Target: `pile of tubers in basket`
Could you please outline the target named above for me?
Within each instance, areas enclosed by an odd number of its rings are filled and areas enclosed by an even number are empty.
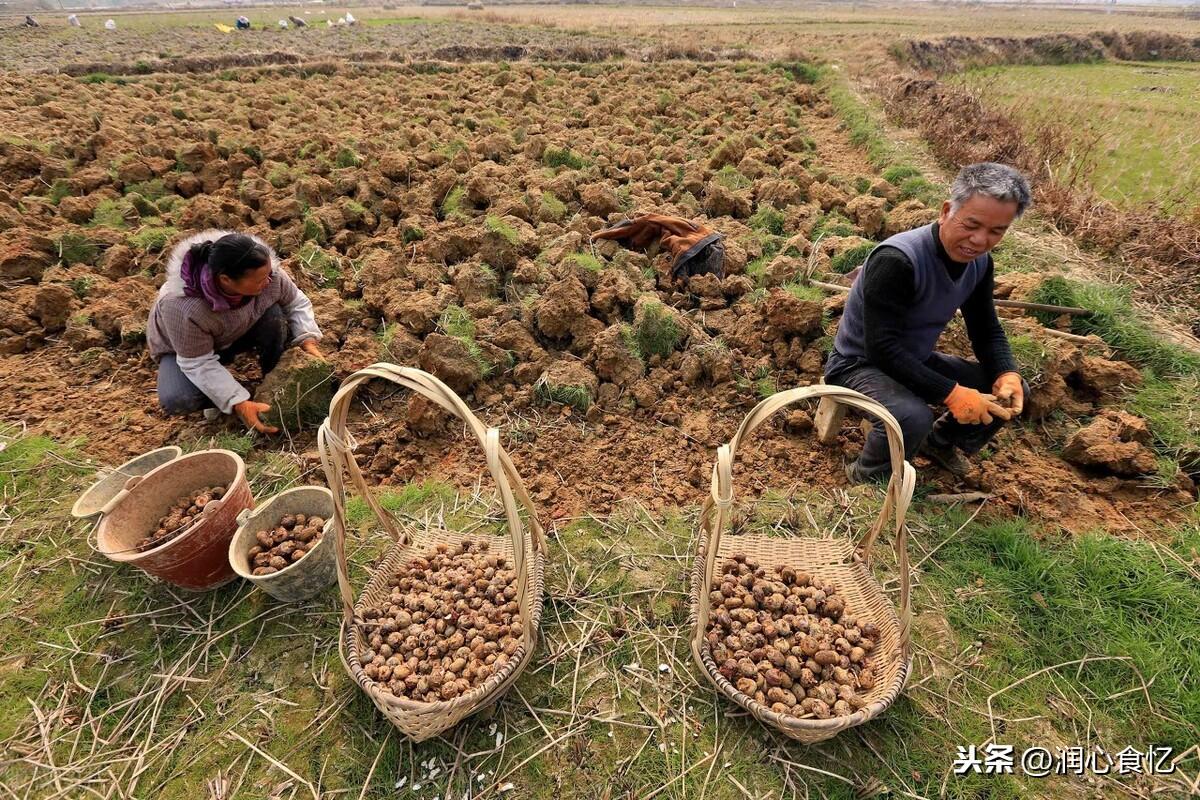
[[[178,498],[168,511],[159,520],[155,531],[142,539],[138,545],[138,551],[146,551],[159,546],[175,538],[192,525],[208,503],[213,500],[220,500],[224,495],[226,490],[224,486],[202,487],[188,495]]]
[[[285,569],[301,559],[320,540],[325,521],[322,517],[302,514],[286,514],[271,531],[261,530],[255,534],[257,542],[248,552],[248,558],[252,571],[252,575],[259,576],[274,574]]]
[[[390,594],[360,611],[360,630],[365,648],[359,657],[365,674],[387,693],[421,702],[449,701],[464,695],[501,670],[520,648],[523,627],[517,597],[517,573],[503,556],[488,553],[488,542],[465,540],[456,547],[438,543],[431,554],[409,559],[389,581]]]
[[[877,684],[871,656],[881,637],[875,624],[859,620],[847,612],[845,602],[832,585],[787,566],[779,566],[771,576],[753,559],[736,553],[723,564],[709,597],[710,615],[705,639],[717,669],[740,692],[782,715],[822,719],[853,714],[867,703],[865,696]]]

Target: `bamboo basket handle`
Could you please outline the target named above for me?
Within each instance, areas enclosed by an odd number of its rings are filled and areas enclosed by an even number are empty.
[[[515,566],[518,573],[518,601],[527,636],[532,634],[531,621],[526,605],[527,559],[544,551],[544,535],[531,499],[509,456],[500,445],[499,429],[486,427],[454,391],[433,375],[417,369],[379,362],[356,372],[346,380],[331,401],[329,414],[318,431],[318,449],[329,486],[334,496],[334,545],[339,588],[346,625],[353,624],[354,594],[350,579],[346,554],[345,473],[349,475],[355,491],[363,498],[394,540],[409,542],[408,536],[399,529],[393,516],[381,506],[370,491],[353,455],[356,444],[346,427],[351,401],[360,387],[375,378],[391,381],[427,398],[463,421],[484,449],[488,469],[499,490],[513,546]],[[526,508],[533,553],[526,552],[523,524],[519,513],[518,502]]]
[[[746,416],[728,444],[719,446],[713,469],[710,494],[702,506],[700,522],[703,545],[705,549],[705,565],[701,577],[697,617],[699,636],[707,627],[709,612],[707,598],[711,590],[713,571],[722,534],[729,519],[734,500],[732,473],[737,449],[743,438],[750,435],[773,414],[800,400],[829,397],[877,417],[884,423],[892,464],[892,471],[881,512],[857,547],[868,567],[871,550],[880,531],[889,519],[893,519],[900,586],[900,602],[901,644],[907,648],[911,623],[911,577],[907,551],[907,530],[905,518],[916,481],[915,469],[904,458],[902,431],[894,416],[878,402],[856,391],[832,385],[817,385],[797,388],[778,393],[762,401]]]

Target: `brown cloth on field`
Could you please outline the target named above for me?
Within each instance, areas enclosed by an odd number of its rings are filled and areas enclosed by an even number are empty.
[[[710,273],[722,279],[724,251],[723,235],[705,226],[681,218],[653,213],[645,213],[592,234],[591,239],[610,239],[618,241],[627,248],[643,251],[656,242],[669,251],[673,258],[671,268],[672,278],[679,279]]]

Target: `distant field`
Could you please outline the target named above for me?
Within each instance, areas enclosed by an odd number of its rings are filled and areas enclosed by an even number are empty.
[[[1010,106],[1031,122],[1048,119],[1062,123],[1077,131],[1080,153],[1069,154],[1063,169],[1081,162],[1093,170],[1092,182],[1102,195],[1120,204],[1163,198],[1173,207],[1186,210],[1200,205],[1200,173],[1195,165],[1200,152],[1200,63],[1135,63],[1131,62],[1056,66],[1019,66],[979,69],[959,75],[954,79],[985,92],[990,100]]]

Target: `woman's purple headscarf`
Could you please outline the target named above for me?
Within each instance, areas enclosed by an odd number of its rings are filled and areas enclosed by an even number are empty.
[[[191,297],[203,297],[214,311],[220,312],[242,306],[249,298],[241,295],[229,295],[220,290],[212,270],[206,262],[196,263],[191,250],[184,255],[181,264],[181,278],[183,282],[185,295]]]

